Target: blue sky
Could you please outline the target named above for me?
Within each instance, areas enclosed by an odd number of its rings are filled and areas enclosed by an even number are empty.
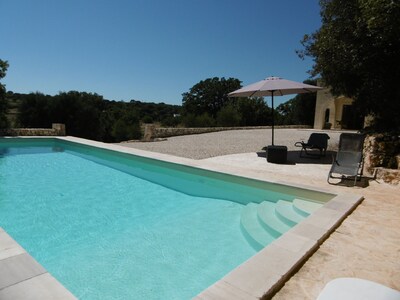
[[[182,94],[199,81],[211,77],[237,78],[246,85],[272,75],[301,82],[309,77],[308,71],[313,63],[310,59],[302,61],[294,51],[301,48],[300,41],[304,34],[313,32],[320,27],[319,5],[317,0],[278,0],[242,0],[75,0],[62,1],[54,0],[0,0],[0,37],[0,59],[7,60],[10,65],[7,75],[3,80],[8,90],[26,93],[39,91],[46,94],[54,95],[61,91],[74,90],[97,93],[110,100],[135,100],[181,104]],[[292,97],[276,97],[277,104]]]

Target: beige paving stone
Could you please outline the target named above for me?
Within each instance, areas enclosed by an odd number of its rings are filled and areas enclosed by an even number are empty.
[[[343,214],[343,213],[328,208],[322,207],[318,210],[318,212],[319,213],[310,215],[308,218],[303,221],[304,223],[308,224],[328,230],[333,227],[340,223],[340,220]]]
[[[222,281],[238,288],[256,297],[261,297],[268,289],[273,287],[277,281],[283,280],[283,274],[289,269],[290,269],[294,262],[295,262],[293,257],[291,261],[282,262],[281,258],[285,256],[284,252],[289,252],[281,248],[282,252],[280,254],[272,249],[266,252],[265,255],[256,255],[255,259],[250,259],[225,276]]]
[[[10,286],[19,282],[36,276],[42,274],[46,272],[44,268],[39,264],[28,254],[24,253],[19,255],[14,256],[1,260],[0,261],[0,269],[2,272],[2,274],[7,274],[7,276],[0,276],[0,290],[6,287]]]
[[[297,225],[288,232],[290,232],[301,236],[306,237],[319,243],[323,239],[325,234],[326,234],[326,229],[310,224],[304,223],[306,222],[301,222],[301,223]]]
[[[248,300],[255,299],[253,300],[259,299],[259,297],[249,294],[226,282],[222,281],[219,281],[212,286],[195,297],[194,299],[201,300],[223,300],[227,299],[238,300]]]
[[[339,211],[340,212],[346,212],[352,209],[354,203],[342,201],[330,201],[324,205],[324,208],[326,208]]]
[[[0,231],[0,260],[4,259],[24,253],[25,251],[22,247],[11,238],[6,232],[2,231]]]
[[[301,285],[297,282],[293,284],[293,288],[291,289],[282,289],[278,294],[273,297],[273,299],[278,300],[294,300],[311,299],[312,295],[316,293],[313,291],[313,281],[312,281],[305,279],[304,281]]]
[[[307,255],[317,244],[315,240],[308,238],[305,237],[292,232],[293,231],[288,231],[290,232],[285,233],[285,235],[278,239],[273,242],[273,245],[275,245],[288,251],[302,253],[303,255]]]
[[[76,297],[64,287],[53,277],[49,273],[45,273],[11,286],[7,288],[0,290],[0,299],[5,300],[27,299],[32,300],[49,300],[58,299],[63,300],[76,299]]]
[[[272,299],[285,299],[289,296],[293,299],[315,299],[326,283],[335,278],[342,277],[356,277],[375,281],[400,291],[400,233],[398,229],[400,225],[400,200],[397,187],[386,186],[381,192],[373,191],[369,197],[369,191],[365,189],[366,198],[356,209],[321,246],[318,250]]]

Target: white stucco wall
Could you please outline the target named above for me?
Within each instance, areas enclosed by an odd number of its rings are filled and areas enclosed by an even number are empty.
[[[328,121],[331,125],[331,129],[341,129],[341,124],[343,109],[343,105],[351,105],[353,101],[352,99],[343,96],[335,97],[332,95],[329,88],[325,88],[318,91],[317,94],[315,114],[314,125],[314,129],[323,129],[325,124],[325,114],[327,109],[329,109],[329,119]]]

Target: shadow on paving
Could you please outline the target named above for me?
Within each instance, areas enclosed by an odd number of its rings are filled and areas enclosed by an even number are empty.
[[[355,187],[365,188],[369,186],[369,182],[373,180],[377,182],[375,178],[363,176],[362,175],[360,179],[357,179],[355,186],[354,183],[354,177],[346,178],[344,177],[336,179],[336,183],[334,178],[330,180],[332,185],[335,185],[347,187],[352,187],[357,186]]]
[[[284,165],[308,164],[312,164],[331,165],[335,156],[336,156],[336,151],[327,151],[326,156],[318,157],[320,156],[305,155],[303,151],[301,158],[300,156],[300,151],[288,151],[287,156],[287,161]],[[335,185],[347,187],[354,187],[354,177],[347,177],[343,176],[335,179],[332,179],[330,184]],[[357,187],[364,188],[368,187],[371,180],[377,180],[373,177],[369,177],[364,175],[359,179],[357,179],[355,186]],[[267,159],[267,151],[257,152],[258,157],[262,157]]]
[[[312,155],[307,155],[303,152],[301,158],[300,155],[300,151],[288,151],[287,154],[287,161],[284,165],[308,164],[324,164],[331,165],[336,154],[336,152],[334,151],[327,151],[325,156],[320,157],[319,154],[318,156],[319,151]],[[267,158],[267,154],[266,151],[262,151],[264,152],[257,152],[258,157],[263,157]]]

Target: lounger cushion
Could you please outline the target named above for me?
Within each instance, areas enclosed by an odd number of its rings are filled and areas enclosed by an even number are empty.
[[[324,288],[318,296],[317,300],[386,300],[400,300],[400,292],[396,290],[390,288],[378,283],[362,279],[356,278],[338,278],[329,282]]]

